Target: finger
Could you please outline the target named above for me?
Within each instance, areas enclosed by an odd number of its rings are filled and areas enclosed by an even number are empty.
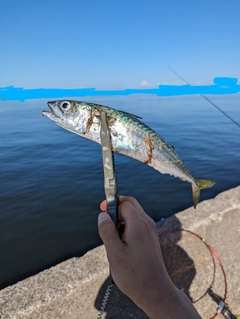
[[[134,197],[124,196],[118,196],[119,204],[120,205],[125,202],[129,202],[140,214],[143,218],[149,221],[153,221],[152,220],[145,212],[141,206],[138,202]],[[105,199],[100,205],[100,209],[103,211],[107,211],[107,203]],[[120,217],[119,220],[121,222],[123,221]]]
[[[136,208],[129,202],[126,201],[119,205],[118,213],[120,222],[124,222],[124,231],[121,240],[128,246],[129,244],[134,245],[139,245],[139,244],[144,236],[149,237],[149,233],[151,236],[156,233],[156,226],[152,219],[151,220],[149,216],[150,221],[149,222],[148,218],[142,216]]]
[[[124,202],[130,202],[140,213],[144,215],[145,214],[146,214],[141,206],[138,202],[134,197],[124,196],[118,196],[119,204],[120,204]],[[100,203],[100,209],[103,211],[107,211],[107,204],[106,200],[105,200]]]
[[[123,196],[119,196],[119,202],[120,204],[124,202],[128,202],[131,203],[131,204],[139,213],[143,218],[149,221],[149,219],[151,219],[145,212],[142,207],[137,200],[133,197]]]
[[[138,208],[138,209],[135,207],[141,207],[136,200],[132,200],[134,201],[125,201],[121,204],[119,205],[118,210],[118,218],[121,223],[124,222],[124,234],[127,235],[128,232],[135,232],[138,227],[148,227],[150,228],[152,233],[157,233],[156,223],[154,222],[152,218],[145,213],[142,208]],[[125,241],[125,236],[123,236],[121,240]]]
[[[105,212],[106,210],[107,212],[107,204],[105,199],[104,202],[103,200],[100,204],[100,207],[101,211]]]
[[[144,210],[143,209],[136,199],[134,197],[126,196],[119,196],[119,202],[120,204],[124,202],[128,202],[131,203],[132,206],[136,208],[136,210],[138,210],[140,214],[145,214]]]
[[[99,234],[106,248],[107,252],[109,251],[116,250],[118,245],[122,243],[120,239],[115,225],[110,216],[105,212],[101,212],[98,217],[98,228]]]
[[[136,220],[142,219],[142,217],[138,210],[133,206],[131,202],[125,201],[119,205],[118,210],[118,217],[120,222],[123,223],[124,221],[125,226],[126,228],[126,226],[134,223],[138,221]]]

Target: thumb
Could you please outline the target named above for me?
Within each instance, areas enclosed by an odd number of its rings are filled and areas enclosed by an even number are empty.
[[[115,247],[117,241],[120,241],[119,236],[115,225],[108,213],[104,212],[101,212],[98,217],[98,228],[99,234],[107,250],[114,246]]]

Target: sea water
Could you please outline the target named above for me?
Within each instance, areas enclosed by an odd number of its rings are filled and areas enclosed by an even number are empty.
[[[6,286],[73,256],[80,256],[90,249],[101,244],[97,229],[97,217],[99,213],[99,204],[104,198],[102,162],[101,147],[97,144],[80,137],[61,128],[41,115],[41,110],[48,109],[46,100],[34,100],[25,102],[0,102],[0,289]],[[240,184],[240,130],[221,113],[200,96],[160,97],[149,95],[137,95],[126,97],[85,98],[84,100],[105,105],[141,116],[144,122],[156,131],[173,146],[193,175],[199,179],[212,179],[217,182],[213,187],[202,191],[200,201],[215,197],[219,193]],[[192,206],[192,197],[190,184],[168,175],[163,175],[151,168],[133,159],[116,154],[115,159],[119,193],[136,197],[149,215],[156,221]],[[240,123],[240,94],[208,97],[216,104],[232,117]]]

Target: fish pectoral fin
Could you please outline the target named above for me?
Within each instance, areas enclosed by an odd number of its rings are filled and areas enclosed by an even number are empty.
[[[200,191],[201,189],[208,188],[214,185],[215,183],[214,181],[210,180],[196,180],[196,185],[192,184],[193,201],[194,207],[195,209],[197,205],[199,200],[200,195]]]

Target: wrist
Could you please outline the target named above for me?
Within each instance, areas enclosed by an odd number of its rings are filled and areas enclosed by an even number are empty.
[[[172,284],[172,287],[167,287],[165,293],[160,295],[158,294],[151,298],[145,300],[142,310],[152,319],[167,319],[165,318],[172,319],[180,318],[189,319],[202,319],[198,313],[187,296],[181,291]]]
[[[166,272],[154,280],[151,284],[147,286],[140,300],[137,304],[151,319],[159,318],[171,318],[162,316],[162,314],[167,314],[163,311],[163,307],[167,309],[166,304],[171,304],[172,300],[176,298],[175,296],[178,291],[177,287],[173,284]],[[154,317],[155,313],[159,314]],[[160,309],[160,311],[157,310]]]

